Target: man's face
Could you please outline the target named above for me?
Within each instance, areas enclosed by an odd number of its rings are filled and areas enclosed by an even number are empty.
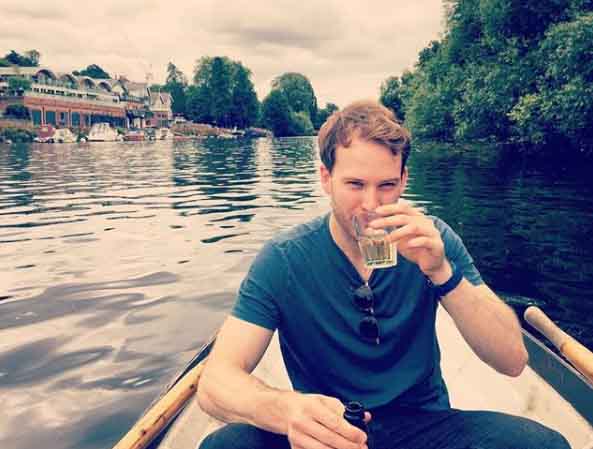
[[[352,216],[357,215],[375,210],[378,206],[396,202],[404,190],[407,180],[407,168],[402,175],[401,168],[402,161],[401,154],[394,156],[389,148],[380,144],[363,140],[355,137],[348,148],[340,147],[336,148],[334,167],[331,174],[323,164],[320,169],[321,181],[324,191],[331,197],[332,211],[342,234],[346,237],[354,239],[354,231],[352,225]]]

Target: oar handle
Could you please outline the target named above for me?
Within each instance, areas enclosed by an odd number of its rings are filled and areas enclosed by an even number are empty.
[[[580,372],[593,384],[593,353],[579,342],[562,330],[554,323],[550,319],[542,310],[535,306],[527,307],[524,316],[525,320],[536,329],[550,340],[563,356],[567,358],[575,367]]]
[[[188,402],[196,392],[202,371],[204,367],[204,361],[191,370],[164,396],[143,416],[112,449],[145,449],[152,441],[167,425]]]

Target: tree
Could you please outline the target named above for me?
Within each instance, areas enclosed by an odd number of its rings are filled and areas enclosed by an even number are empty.
[[[210,95],[206,86],[194,86],[196,85],[188,87],[186,106],[186,116],[191,120],[198,123],[213,123],[213,120],[210,114]]]
[[[310,119],[314,121],[317,111],[317,100],[312,86],[308,78],[301,74],[292,72],[294,73],[286,73],[276,78],[272,82],[272,89],[282,91],[285,95],[290,107],[293,112],[304,112],[308,114]]]
[[[167,66],[167,73],[166,84],[169,85],[176,83],[183,85],[187,85],[187,80],[184,74],[170,61]]]
[[[332,103],[327,103],[325,108],[318,110],[316,116],[314,123],[313,123],[316,130],[319,130],[332,113],[338,110],[338,106]]]
[[[73,74],[79,76],[87,76],[94,79],[109,79],[112,77],[99,66],[95,64],[90,64],[87,68],[80,71],[73,71]]]
[[[33,66],[38,66],[41,55],[38,51],[33,49],[26,52],[25,51],[25,55],[31,62]]]
[[[23,77],[11,77],[8,81],[8,90],[11,94],[16,95],[22,95],[25,91],[30,90],[31,86],[31,81]]]
[[[402,97],[401,98],[402,85],[400,79],[395,76],[391,76],[381,84],[380,91],[380,102],[385,106],[391,109],[400,120],[405,119],[405,114]]]
[[[395,109],[402,105],[407,125],[415,136],[428,138],[461,140],[483,138],[522,143],[525,150],[544,151],[544,146],[569,148],[581,154],[588,151],[593,155],[593,30],[593,0],[445,0],[447,14],[445,36],[439,41],[433,41],[421,52],[413,72],[404,73],[397,83],[390,78],[381,85],[381,100]]]
[[[186,96],[187,84],[187,80],[184,74],[171,62],[169,62],[167,68],[167,76],[166,83],[163,87],[162,90],[170,93],[172,98],[172,112],[176,114],[186,115],[186,111],[187,95]]]
[[[259,104],[255,90],[250,78],[251,72],[239,63],[236,67],[233,82],[230,117],[231,123],[240,128],[246,128],[253,125],[257,122],[259,114]]]
[[[22,55],[13,50],[12,50],[2,58],[2,65],[6,66],[15,65],[25,67],[34,67],[38,66],[40,56],[39,52],[35,50],[31,50]]]
[[[580,152],[593,152],[593,67],[591,63],[593,59],[593,12],[578,16],[575,20],[554,25],[547,32],[536,53],[534,59],[538,64],[537,89],[521,97],[509,115],[513,123],[513,131],[520,142],[530,142],[540,149],[547,145],[566,144]]]
[[[221,126],[234,126],[243,127],[252,125],[258,121],[259,106],[253,85],[250,79],[251,72],[239,62],[233,61],[226,57],[202,57],[196,65],[194,72],[194,86],[189,89],[187,103],[188,113],[192,119]]]
[[[511,37],[522,37],[531,39],[540,35],[552,24],[567,19],[568,9],[571,0],[480,0],[478,9],[481,19],[484,31],[490,38],[498,40]]]
[[[224,59],[220,57],[215,57],[212,61],[212,69],[211,73],[210,86],[214,94],[211,97],[211,114],[216,125],[221,126],[230,126],[230,110],[232,98],[231,86],[232,86],[232,70],[230,66],[226,64]]]
[[[264,100],[262,103],[262,119],[264,126],[272,131],[276,137],[290,136],[295,135],[295,131],[293,122],[292,113],[287,97],[283,91],[273,89]]]
[[[29,120],[30,116],[28,108],[21,104],[11,104],[6,107],[5,114],[6,117],[24,120]]]
[[[309,136],[314,134],[315,130],[308,114],[304,110],[299,112],[295,113],[294,112],[291,118],[293,123],[293,130],[295,135],[302,136]]]

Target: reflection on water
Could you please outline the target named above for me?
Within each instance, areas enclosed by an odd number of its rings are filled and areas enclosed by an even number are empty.
[[[326,211],[329,204],[318,184],[318,163],[314,138],[272,140],[159,142],[77,145],[0,145],[0,447],[110,448],[169,379],[214,332],[233,303],[237,286],[262,242],[280,231]],[[526,168],[497,156],[497,152],[484,147],[452,152],[425,145],[414,152],[410,161],[410,181],[406,197],[449,222],[462,235],[486,280],[520,311],[528,301],[539,303],[571,332],[593,346],[593,331],[586,319],[592,310],[593,250],[588,238],[593,220],[593,181],[584,172]]]

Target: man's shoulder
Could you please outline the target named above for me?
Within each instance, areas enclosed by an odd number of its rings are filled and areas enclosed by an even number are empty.
[[[441,234],[443,238],[450,238],[458,235],[452,228],[449,224],[439,217],[434,215],[427,216],[433,221],[437,229]]]
[[[294,246],[300,246],[314,243],[319,239],[323,237],[323,234],[327,225],[327,215],[323,215],[315,218],[303,223],[281,232],[270,240],[268,244],[281,249],[289,249]]]

